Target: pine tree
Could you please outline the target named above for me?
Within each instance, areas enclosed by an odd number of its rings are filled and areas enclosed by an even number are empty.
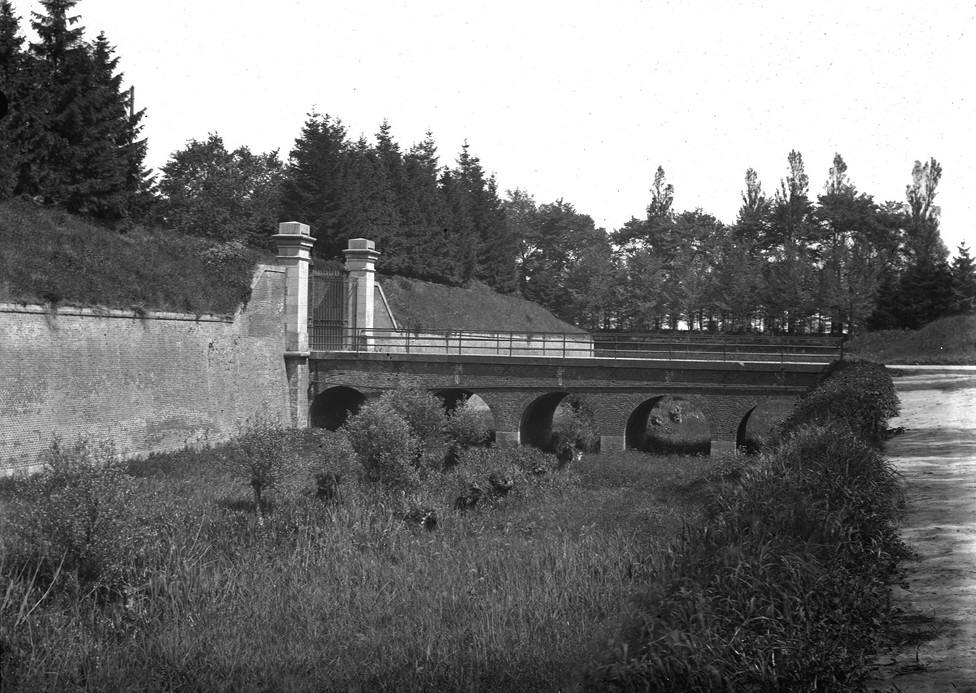
[[[424,140],[412,147],[404,157],[403,169],[404,179],[404,191],[401,203],[401,213],[404,265],[400,271],[407,275],[427,279],[433,279],[450,273],[449,269],[440,265],[443,259],[447,221],[447,213],[444,196],[439,188],[440,168],[438,161],[437,150],[432,134],[428,132]]]
[[[350,215],[349,204],[350,197],[346,189],[351,146],[347,139],[347,131],[339,119],[313,112],[309,115],[291,153],[282,187],[282,213],[286,219],[301,221],[310,225],[317,240],[315,254],[327,259],[342,258],[341,252],[351,236],[347,224]]]
[[[88,144],[85,127],[89,121],[85,100],[86,92],[91,83],[92,61],[82,40],[83,28],[78,26],[79,16],[68,16],[78,0],[40,0],[45,13],[32,12],[32,26],[40,40],[30,45],[31,54],[38,60],[39,78],[34,86],[48,93],[49,107],[44,138],[32,153],[35,160],[31,173],[33,178],[25,183],[25,187],[34,190],[48,202],[61,204],[75,197],[78,174]]]
[[[954,309],[959,312],[976,312],[976,265],[967,245],[964,241],[958,246],[957,254],[952,263],[952,280]]]
[[[15,190],[21,165],[25,158],[24,146],[26,131],[26,122],[23,100],[28,92],[26,80],[28,64],[23,49],[24,40],[20,34],[19,20],[14,14],[9,0],[1,0],[0,5],[0,200],[10,196]]]
[[[45,201],[62,205],[70,211],[114,222],[130,216],[140,197],[144,198],[151,184],[143,165],[146,141],[137,139],[143,111],[132,115],[117,71],[118,59],[103,33],[89,46],[85,44],[79,18],[69,14],[78,0],[42,0],[43,13],[34,13],[32,24],[40,40],[30,46],[37,77],[32,84],[46,94],[48,108],[37,111],[47,114],[43,124],[43,137],[35,137],[27,146],[31,165],[24,170],[19,185],[22,190],[42,196]]]

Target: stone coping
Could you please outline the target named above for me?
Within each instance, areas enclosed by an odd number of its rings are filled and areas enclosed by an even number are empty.
[[[0,313],[12,313],[45,315],[53,317],[64,316],[145,320],[161,320],[195,322],[214,322],[233,323],[235,318],[231,315],[204,314],[200,315],[160,311],[139,311],[132,309],[126,310],[97,307],[52,306],[41,304],[30,304],[0,303]]]

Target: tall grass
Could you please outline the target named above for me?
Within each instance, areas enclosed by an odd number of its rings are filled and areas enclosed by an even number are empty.
[[[907,550],[894,529],[902,502],[896,473],[876,449],[878,420],[897,408],[885,369],[859,362],[835,370],[831,378],[804,400],[783,430],[781,441],[708,500],[704,523],[692,527],[654,562],[655,579],[640,601],[638,610],[603,663],[587,675],[588,690],[649,691],[809,691],[862,690],[873,659],[885,642],[885,628],[892,616],[889,587]]]
[[[619,628],[637,591],[648,587],[650,561],[699,511],[701,485],[712,463],[704,459],[653,458],[632,454],[586,458],[580,466],[556,474],[524,475],[508,495],[485,502],[465,513],[452,510],[452,500],[472,476],[514,462],[503,452],[478,452],[479,469],[464,461],[452,473],[431,475],[419,490],[402,491],[364,482],[347,483],[341,495],[326,503],[309,494],[269,490],[265,527],[259,527],[245,487],[216,459],[232,451],[219,449],[154,457],[130,465],[125,480],[145,543],[139,565],[111,597],[99,599],[89,591],[65,589],[69,579],[62,573],[34,580],[30,561],[18,562],[5,532],[0,613],[3,690],[139,689],[250,690],[555,690],[571,686]],[[438,508],[437,530],[428,531],[404,522],[404,513],[419,502]],[[324,437],[301,434],[297,455],[314,458]],[[22,481],[7,483],[6,493],[23,491]]]

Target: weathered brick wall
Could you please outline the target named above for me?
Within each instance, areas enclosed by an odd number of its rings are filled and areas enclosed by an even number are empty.
[[[80,437],[111,440],[121,455],[133,456],[200,443],[226,440],[242,421],[262,411],[288,417],[288,394],[283,355],[284,272],[277,267],[261,267],[255,275],[250,302],[232,318],[153,313],[140,317],[128,312],[65,308],[52,313],[39,306],[0,305],[0,473],[33,466],[56,434],[68,442]]]

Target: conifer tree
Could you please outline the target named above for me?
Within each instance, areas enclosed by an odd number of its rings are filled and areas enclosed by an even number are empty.
[[[966,243],[962,242],[958,247],[956,256],[952,263],[952,277],[954,309],[959,312],[976,312],[976,264]]]
[[[29,63],[23,49],[24,38],[20,35],[19,19],[14,15],[10,0],[0,0],[0,200],[14,193],[22,163],[26,161],[25,142],[27,131],[27,114],[24,101],[29,92],[26,76]]]
[[[451,270],[444,264],[445,238],[447,223],[447,212],[444,196],[439,188],[440,167],[438,161],[437,148],[432,135],[429,131],[424,140],[410,148],[403,160],[404,191],[401,203],[402,243],[405,274],[425,279],[432,279],[449,275]]]
[[[310,224],[317,239],[315,254],[328,259],[340,258],[347,241],[351,236],[347,224],[349,217],[349,196],[346,191],[350,148],[346,128],[338,118],[311,112],[291,152],[282,187],[282,212],[285,218]]]

